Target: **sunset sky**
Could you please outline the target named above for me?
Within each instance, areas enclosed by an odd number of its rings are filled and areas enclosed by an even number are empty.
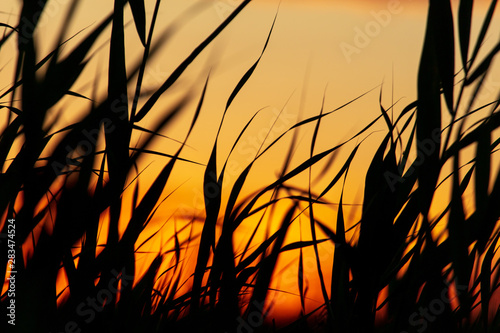
[[[258,110],[262,109],[231,156],[224,190],[226,195],[237,176],[256,154],[261,144],[267,145],[299,120],[318,114],[324,97],[324,111],[330,111],[375,88],[361,99],[322,120],[315,153],[326,150],[348,139],[380,114],[379,95],[382,90],[382,104],[387,110],[395,101],[394,116],[416,98],[416,78],[425,30],[427,2],[414,0],[388,1],[300,1],[296,0],[266,1],[253,1],[200,56],[167,94],[160,99],[155,111],[158,115],[189,91],[192,100],[174,126],[169,126],[163,134],[182,142],[187,132],[206,78],[210,74],[205,106],[181,157],[205,164],[208,160],[227,99],[241,77],[260,55],[275,15],[277,19],[267,48],[255,72],[228,110],[219,138],[219,171],[234,141],[247,122]],[[183,59],[219,24],[223,21],[239,2],[234,0],[212,1],[165,1],[161,7],[154,38],[161,44],[147,68],[143,92],[147,94],[160,85]],[[181,186],[153,221],[151,233],[179,208],[196,211],[203,211],[202,181],[204,166],[178,163],[165,194]],[[363,144],[349,172],[344,200],[348,205],[346,215],[354,217],[350,224],[360,218],[355,206],[362,201],[362,178],[374,151],[386,133],[386,125],[380,121]],[[293,133],[289,133],[283,141],[264,155],[251,174],[244,192],[248,194],[272,182],[280,170]],[[99,72],[107,72],[108,48],[96,48],[84,74],[71,90],[92,97],[95,84],[99,91],[105,91],[107,73],[100,78]],[[37,32],[41,36],[49,36],[38,47],[40,60],[54,48],[55,37],[70,0],[50,0]],[[65,34],[65,38],[100,22],[112,9],[113,1],[85,0],[77,9],[75,17]],[[53,109],[63,110],[60,127],[79,119],[91,103],[68,96]],[[2,52],[0,60],[0,92],[9,87],[12,80],[15,57],[15,39],[11,38],[4,48],[12,48],[12,54]],[[126,45],[130,70],[139,61],[142,51],[128,8],[125,15],[128,21]],[[314,123],[299,130],[299,144],[294,159],[295,165],[308,156]],[[16,25],[20,1],[2,0],[0,7],[0,21]],[[150,165],[141,180],[141,186],[144,190],[168,159],[156,157],[143,162],[142,166]],[[480,98],[486,102],[495,98],[494,94],[500,87],[500,71],[492,70]],[[339,169],[354,146],[369,135],[354,140],[338,153],[328,175],[332,175]],[[309,310],[323,303],[314,273],[311,273],[309,295],[312,299]],[[178,143],[160,138],[153,149],[171,154],[179,147]],[[485,42],[490,45],[497,40],[500,30],[498,13]],[[473,35],[477,34],[485,9],[481,1],[475,7],[477,16],[473,22]],[[285,273],[273,283],[294,293],[295,279],[292,284]],[[288,296],[280,304],[298,313],[300,305],[296,296]],[[336,205],[329,205],[319,217],[334,224]],[[332,244],[323,246],[325,265],[331,264]],[[152,129],[157,117],[148,115],[139,125]],[[341,187],[337,186],[327,198],[332,202],[337,202]],[[297,185],[307,189],[307,173],[297,178]],[[149,25],[155,1],[147,1],[146,7]],[[299,225],[295,224],[290,235],[299,237]],[[326,164],[320,164],[312,169],[316,176]],[[289,263],[284,256],[279,269],[285,270]],[[174,227],[170,224],[166,229],[164,242]],[[320,182],[313,188],[319,193],[324,183]],[[63,54],[72,48],[71,40],[63,50]],[[166,38],[161,37],[166,29],[173,33]],[[96,45],[105,45],[108,40],[102,39]],[[136,85],[129,85],[131,96]],[[453,1],[455,14],[458,1]],[[309,230],[302,237],[310,238]],[[461,63],[457,56],[457,71]]]

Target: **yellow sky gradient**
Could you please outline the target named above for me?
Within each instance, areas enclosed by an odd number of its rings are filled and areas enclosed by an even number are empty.
[[[399,100],[394,109],[395,115],[416,98],[416,77],[425,28],[426,1],[313,1],[283,0],[278,10],[279,1],[261,1],[252,2],[221,35],[199,57],[172,88],[159,101],[152,114],[138,124],[152,129],[161,112],[186,92],[192,93],[192,101],[177,122],[163,133],[178,140],[183,140],[207,75],[211,72],[204,109],[181,157],[201,163],[207,163],[227,99],[240,78],[259,56],[276,13],[277,19],[268,47],[253,75],[230,107],[219,138],[219,170],[237,136],[254,113],[263,108],[231,156],[224,192],[227,196],[236,177],[253,158],[264,138],[268,144],[298,120],[318,114],[325,97],[324,111],[330,111],[375,87],[373,92],[322,121],[315,153],[325,150],[347,139],[380,114],[378,99],[381,88],[385,108]],[[198,1],[206,7],[182,22],[153,58],[146,72],[144,91],[151,90],[159,86],[196,45],[226,17],[238,1],[223,0],[219,1]],[[202,180],[204,167],[179,162],[165,190],[166,194],[181,186],[158,213],[148,232],[153,231],[178,208],[203,212]],[[381,121],[362,146],[349,172],[344,202],[353,205],[352,211],[346,206],[346,216],[352,216],[351,224],[360,218],[355,205],[361,203],[363,177],[374,150],[385,134],[385,124]],[[267,153],[251,173],[243,195],[250,193],[272,182],[283,165],[283,158],[292,137],[290,132],[282,142]],[[90,96],[95,82],[104,90],[107,69],[107,48],[97,49],[84,74],[73,87],[74,91]],[[112,1],[86,0],[77,11],[78,20],[73,21],[66,34],[66,38],[88,26],[100,22],[112,9]],[[66,10],[68,1],[50,0],[54,7],[37,32],[44,42],[38,45],[41,59],[54,45],[51,36],[61,22],[56,19]],[[161,33],[195,1],[178,1],[162,4],[155,36],[159,41]],[[296,265],[286,268],[291,260],[296,260],[296,252],[280,259],[278,270],[286,272],[273,282],[275,288],[295,288],[296,283],[287,272],[296,272]],[[0,61],[1,90],[11,83],[15,48],[12,39],[5,47],[12,47],[11,59],[2,51]],[[293,160],[295,166],[307,157],[314,123],[299,130],[299,145]],[[142,162],[142,166],[152,163],[140,181],[143,192],[168,159],[156,157]],[[132,23],[127,29],[128,62],[135,63],[143,54]],[[15,25],[17,16],[5,13],[19,13],[19,1],[2,0],[0,21]],[[322,303],[315,270],[310,268],[309,310]],[[356,143],[364,139],[365,135],[340,150],[326,180],[338,170]],[[300,306],[297,297],[279,293],[279,306],[297,314]],[[55,109],[85,110],[90,105],[67,96]],[[305,240],[311,238],[306,215],[302,217],[302,230],[296,222],[291,231],[289,241],[301,233]],[[500,73],[492,71],[490,81],[490,95],[484,90],[484,101],[493,99],[500,85]],[[173,153],[179,144],[160,138],[152,149],[168,153]],[[324,272],[331,270],[333,244],[319,246],[324,254]],[[320,219],[334,223],[336,204],[321,209]],[[61,117],[59,126],[80,119],[82,113],[72,112]],[[473,33],[477,34],[484,8],[477,6]],[[487,42],[494,42],[500,30],[498,15],[496,25],[491,28]],[[338,185],[327,199],[337,203],[340,189]],[[297,178],[298,185],[307,188],[307,173]],[[146,1],[148,23],[154,1]],[[173,225],[169,224],[163,242],[173,230]],[[325,183],[320,181],[314,188],[319,193]],[[316,174],[326,165],[320,164],[312,169]],[[304,253],[310,258],[313,254],[307,248]],[[97,45],[107,43],[104,37]],[[132,20],[128,9],[126,19]],[[242,225],[242,235],[248,227]]]

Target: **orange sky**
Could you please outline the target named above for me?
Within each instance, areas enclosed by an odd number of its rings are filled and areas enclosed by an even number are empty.
[[[259,115],[231,157],[231,168],[226,177],[228,184],[226,195],[237,175],[251,160],[278,113],[289,99],[288,103],[269,134],[268,143],[299,119],[318,114],[324,94],[326,112],[383,83],[383,102],[386,107],[401,98],[395,109],[396,114],[416,97],[416,77],[425,27],[425,1],[314,1],[282,0],[276,23],[268,48],[254,74],[230,108],[221,133],[219,150],[220,162],[224,161],[233,142],[250,117],[259,109],[266,107]],[[259,56],[278,6],[278,1],[262,1],[250,4],[238,17],[193,64],[176,85],[158,102],[157,109],[161,110],[187,90],[193,93],[193,101],[175,126],[170,126],[165,134],[179,140],[183,139],[207,74],[212,69],[206,103],[198,122],[182,157],[206,164],[226,101],[238,80]],[[159,86],[180,61],[218,24],[224,19],[237,0],[214,1],[195,17],[185,21],[152,61],[146,73],[145,90]],[[323,120],[315,152],[332,147],[362,128],[379,114],[378,89],[357,102]],[[166,193],[183,184],[169,202],[202,210],[201,182],[204,167],[179,163],[176,173],[167,186]],[[385,134],[385,125],[381,122],[374,128],[383,131],[374,133],[361,149],[350,171],[344,203],[361,203],[363,174],[375,146]],[[262,159],[250,176],[245,194],[271,182],[282,165],[282,156],[290,141],[286,139]],[[112,1],[86,0],[79,9],[78,16],[66,33],[67,37],[87,26],[99,22],[111,9]],[[107,49],[97,50],[83,77],[77,81],[72,90],[89,95],[97,71],[106,72]],[[156,37],[194,1],[179,1],[162,3]],[[54,10],[43,22],[38,33],[44,37],[57,29],[57,17],[64,9],[65,1],[51,0]],[[11,81],[14,53],[1,52],[0,67],[7,66],[0,74],[1,90]],[[132,23],[127,30],[128,61],[136,61],[142,52]],[[314,125],[300,130],[301,143],[295,157],[296,163],[306,157]],[[15,25],[15,15],[8,20],[6,12],[18,12],[18,1],[2,0],[0,20]],[[157,142],[155,149],[171,153],[179,145],[162,139]],[[329,244],[324,246],[324,271],[329,272],[333,253]],[[53,40],[47,38],[39,45],[41,59],[53,46]],[[322,301],[319,289],[313,286],[318,280],[311,276],[310,298]],[[153,176],[167,160],[156,158],[148,170]],[[283,306],[292,304],[291,310],[297,312],[296,296],[284,296]],[[78,112],[61,116],[61,125],[78,119]],[[492,72],[490,86],[498,90],[500,78],[498,72]],[[156,118],[152,114],[139,123],[144,127],[153,127]],[[339,153],[338,160],[343,162],[357,140]],[[171,204],[157,217],[158,224],[172,213]],[[58,106],[74,106],[74,100],[68,96]],[[328,198],[334,203],[339,199],[337,187]],[[498,36],[499,24],[490,30],[491,40]],[[141,180],[142,188],[146,188],[152,177],[146,176]],[[326,220],[336,207],[330,206],[324,214]],[[307,177],[299,177],[302,186],[306,185]],[[153,7],[147,0],[149,19]],[[298,236],[298,224],[290,234]],[[283,257],[279,270],[288,264]],[[288,283],[276,279],[276,286]],[[104,74],[99,87],[105,87]],[[320,166],[312,169],[316,172],[322,170]],[[11,40],[5,47],[14,47]],[[485,100],[492,97],[485,91]],[[81,109],[89,107],[83,102]],[[106,44],[103,38],[98,45]]]

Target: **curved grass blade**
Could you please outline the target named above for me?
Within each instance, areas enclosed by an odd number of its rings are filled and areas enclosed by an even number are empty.
[[[146,46],[146,15],[145,11],[144,0],[129,0],[130,7],[132,12],[137,32],[141,42],[144,47]]]
[[[131,121],[136,122],[141,120],[151,109],[156,102],[165,91],[176,82],[179,77],[196,58],[226,27],[252,0],[245,0],[208,36],[205,40],[196,47],[193,51],[174,71],[166,80],[162,85],[150,98]]]

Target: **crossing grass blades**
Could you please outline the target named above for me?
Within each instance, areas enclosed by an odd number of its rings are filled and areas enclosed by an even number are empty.
[[[182,157],[187,141],[204,109],[205,96],[210,93],[210,78],[204,77],[204,89],[195,97],[187,96],[166,110],[155,108],[160,97],[167,92],[202,53],[252,1],[243,1],[151,92],[143,93],[144,78],[151,56],[159,47],[152,43],[161,0],[148,9],[143,0],[115,0],[112,14],[81,32],[83,38],[63,40],[65,27],[75,19],[77,0],[72,2],[60,32],[54,31],[59,46],[45,55],[39,49],[44,37],[36,34],[39,14],[46,9],[48,1],[24,1],[15,26],[3,21],[0,53],[11,55],[16,70],[12,82],[0,92],[1,125],[0,148],[0,204],[2,233],[7,234],[8,218],[16,220],[16,327],[9,326],[3,315],[1,327],[21,332],[239,332],[251,313],[253,322],[264,323],[252,329],[256,332],[500,332],[499,290],[500,282],[499,255],[500,177],[494,163],[498,161],[500,116],[499,107],[500,90],[487,104],[478,99],[500,47],[500,39],[491,50],[482,50],[498,1],[492,1],[484,15],[478,36],[471,33],[473,1],[460,1],[457,13],[453,13],[449,1],[429,0],[425,38],[418,70],[418,99],[399,110],[379,104],[380,116],[366,120],[366,126],[347,140],[319,153],[315,143],[323,120],[354,101],[341,101],[342,106],[296,122],[258,153],[232,184],[227,198],[221,194],[229,155],[222,157],[217,149],[226,113],[237,112],[232,105],[257,68],[271,40],[274,22],[269,22],[269,34],[263,37],[261,54],[243,75],[228,98],[208,161],[194,161]],[[196,163],[204,175],[205,212],[201,218],[202,230],[184,240],[173,234],[174,246],[158,254],[144,274],[136,274],[138,240],[161,205],[169,205],[169,198],[161,194],[170,187],[174,167]],[[286,327],[277,327],[267,320],[265,304],[279,257],[288,250],[296,254],[298,301],[302,306],[302,316]],[[360,221],[349,221],[344,216],[343,187],[363,140],[380,121],[388,127],[366,171]],[[71,89],[85,68],[97,40],[110,29],[108,39],[107,88],[102,102]],[[275,145],[292,136],[292,143],[283,158],[282,173],[271,183],[246,197],[241,194],[251,171]],[[244,220],[271,212],[280,226],[257,246],[251,246],[253,234],[243,252],[235,251],[233,240]],[[189,129],[175,151],[149,150],[152,143],[183,113],[193,114]],[[304,280],[304,249],[313,249],[323,304],[312,311],[306,311],[307,293]],[[324,188],[295,188],[292,184],[298,175],[312,173],[312,167],[330,158],[339,169]],[[124,12],[129,6],[143,50],[142,60],[132,67],[127,61]],[[152,155],[161,156],[165,163],[143,196],[138,195],[142,171],[137,168],[139,159]],[[55,129],[58,117],[73,110],[59,107],[61,99],[92,100],[92,104],[79,121]],[[296,165],[291,162],[298,130],[307,126],[314,128],[309,156]],[[335,216],[319,216],[317,210],[333,187],[342,187]],[[312,239],[286,243],[287,232],[301,219],[308,222]],[[322,241],[335,245],[331,272],[326,273],[318,257]],[[449,184],[449,203],[437,218],[429,212],[444,184]],[[196,249],[195,268],[187,273],[186,252],[193,245]],[[97,242],[103,215],[108,217],[108,233],[104,242]],[[61,269],[66,273],[68,286],[57,294],[56,283]],[[118,233],[124,207],[132,210],[123,234]],[[159,114],[153,129],[140,126],[141,119]],[[338,160],[336,152],[357,142],[346,160]],[[230,147],[234,149],[254,119],[250,118]],[[7,276],[7,256],[0,254],[0,275]],[[282,217],[272,208],[286,201],[287,212]],[[168,253],[175,253],[166,270],[160,268]],[[135,191],[131,203],[123,194],[128,187]],[[465,195],[473,198],[473,208],[464,208]],[[4,310],[10,299],[5,291],[0,298]],[[12,38],[17,46],[15,54],[6,46]],[[7,241],[0,242],[0,253],[8,253]],[[194,110],[187,106],[190,97],[198,99]],[[436,237],[438,224],[443,226],[440,240]],[[139,144],[132,139],[139,132],[143,137]],[[347,237],[351,225],[357,237]],[[88,299],[103,300],[91,306]],[[89,140],[85,133],[93,133],[95,140]],[[62,56],[64,45],[71,49]],[[455,294],[454,301],[443,302]]]

